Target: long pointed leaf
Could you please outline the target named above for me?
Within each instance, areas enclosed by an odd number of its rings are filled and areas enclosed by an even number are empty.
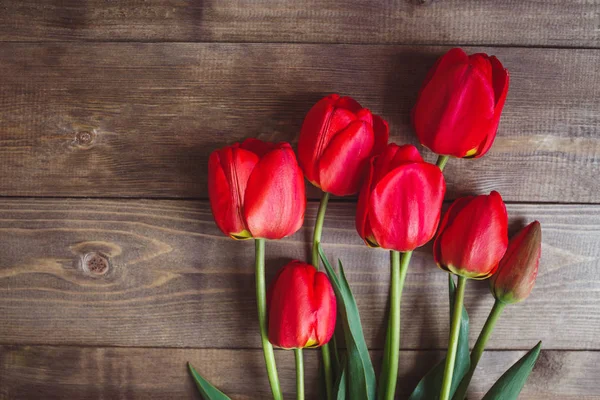
[[[342,365],[343,365],[339,376],[335,383],[334,390],[334,395],[336,400],[346,400],[347,384],[347,376],[346,378],[347,373],[346,360],[344,360]]]
[[[188,364],[189,370],[195,382],[197,387],[201,394],[204,400],[231,400],[228,396],[216,388],[201,376],[193,367],[189,362]]]
[[[539,356],[542,342],[540,342],[503,374],[487,393],[482,400],[516,400],[525,384]]]
[[[452,381],[450,397],[453,396],[464,376],[468,372],[470,365],[469,342],[468,338],[469,326],[469,318],[466,309],[463,307],[458,343],[457,352]],[[409,400],[438,400],[442,384],[445,366],[445,357],[423,377],[409,398]],[[453,280],[450,276],[449,283],[450,305],[450,315],[452,316],[456,288]]]
[[[342,319],[342,323],[347,351],[346,377],[347,383],[347,398],[351,400],[374,400],[376,395],[376,381],[375,374],[363,333],[358,309],[345,275],[341,261],[339,265],[340,271],[339,278],[324,254],[321,246],[319,244],[319,253],[322,259],[327,273],[334,289],[338,303],[338,310]]]

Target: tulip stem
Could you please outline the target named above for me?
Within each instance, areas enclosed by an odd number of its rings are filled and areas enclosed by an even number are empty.
[[[454,397],[455,400],[463,400],[466,396],[467,390],[476,368],[494,328],[505,306],[505,304],[498,300],[496,300],[492,308],[476,342],[471,352],[470,361],[470,368],[469,370],[463,379]]]
[[[320,259],[318,250],[318,246],[321,241],[324,220],[329,198],[329,192],[323,192],[322,195],[318,211],[314,228],[313,236],[312,255],[312,264],[318,271],[320,264]]]
[[[440,400],[450,400],[453,372],[455,364],[458,341],[460,330],[460,325],[464,300],[465,289],[467,278],[458,275],[458,282],[454,302],[454,308],[452,316],[452,322],[450,332],[449,341],[442,387],[440,395]]]
[[[317,215],[313,233],[312,258],[312,264],[318,271],[320,264],[320,260],[318,248],[321,241],[324,220],[329,198],[329,193],[323,191]],[[333,400],[333,377],[331,365],[331,358],[328,344],[324,344],[321,348],[322,357],[327,400]]]
[[[296,348],[298,349],[294,349],[296,365],[296,376],[297,396],[297,400],[304,400],[305,397],[304,392],[304,374],[303,357],[303,353],[301,348]]]
[[[382,376],[380,382],[378,399],[393,400],[395,396],[398,372],[400,345],[400,334],[401,298],[404,284],[412,252],[400,253],[396,251],[390,251],[391,280],[390,289],[390,307],[386,340],[382,370]]]
[[[283,398],[279,382],[273,348],[268,339],[267,320],[266,294],[265,273],[265,239],[257,238],[255,241],[255,255],[256,277],[256,291],[258,314],[259,324],[264,357],[266,365],[268,377],[270,384],[274,400],[280,400]]]
[[[436,165],[443,171],[447,162],[448,162],[449,158],[449,156],[439,155],[437,160]]]

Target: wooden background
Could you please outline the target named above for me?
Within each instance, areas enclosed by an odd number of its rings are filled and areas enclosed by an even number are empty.
[[[184,366],[187,360],[234,399],[265,399],[269,397],[258,336],[253,292],[252,243],[227,240],[214,225],[207,202],[206,167],[210,151],[246,137],[295,142],[304,114],[317,99],[332,92],[349,94],[390,122],[393,142],[415,143],[408,115],[425,72],[450,45],[497,55],[511,72],[511,85],[496,144],[481,160],[451,160],[447,168],[448,198],[498,189],[507,201],[512,231],[537,218],[543,224],[543,256],[537,285],[528,301],[508,308],[498,325],[475,378],[469,399],[479,399],[508,366],[541,339],[544,351],[520,398],[552,400],[600,399],[600,67],[600,0],[387,0],[383,1],[251,0],[0,0],[0,399],[199,399]],[[446,275],[435,267],[428,246],[417,251],[410,268],[403,303],[399,398],[406,398],[422,374],[441,358],[448,338]],[[377,366],[382,348],[388,280],[386,252],[367,249],[354,231],[354,201],[337,199],[330,206],[324,230],[325,251],[344,260],[362,314],[366,336]],[[267,245],[267,269],[270,276],[290,258],[307,258],[316,206],[310,202],[305,228],[289,239]],[[475,340],[492,303],[485,281],[471,284],[466,295]],[[294,398],[292,353],[277,351],[285,397]],[[317,352],[307,354],[309,399],[317,396]]]

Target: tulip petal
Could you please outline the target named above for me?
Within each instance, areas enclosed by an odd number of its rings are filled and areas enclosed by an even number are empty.
[[[305,187],[302,172],[298,166],[294,153],[288,143],[278,148],[269,152],[257,163],[248,180],[244,202],[244,216],[248,229],[255,238],[280,239],[295,233],[302,225],[306,206]]]
[[[388,172],[404,164],[413,163],[423,163],[424,161],[416,147],[412,145],[405,145],[399,146],[395,144],[391,143],[387,147],[384,153],[378,158],[375,166],[376,174],[374,178],[373,186],[379,182]]]
[[[479,158],[486,154],[493,144],[498,128],[500,118],[505,102],[509,85],[509,75],[507,71],[496,57],[492,56],[490,60],[492,68],[492,82],[495,98],[495,109],[494,116],[490,124],[489,133],[479,148],[474,158]]]
[[[359,112],[362,108],[362,107],[356,100],[351,97],[347,96],[343,96],[338,99],[335,104],[336,107],[343,108],[348,110],[355,114]]]
[[[314,330],[317,342],[319,346],[329,342],[334,333],[336,317],[336,298],[331,284],[326,274],[322,272],[317,272],[314,277],[313,301],[314,317]]]
[[[421,90],[429,83],[438,70],[442,71],[447,69],[453,65],[459,64],[463,64],[468,62],[468,57],[466,53],[460,48],[453,48],[437,59],[434,65],[428,72],[423,82]]]
[[[434,260],[439,267],[447,271],[449,271],[445,266],[442,261],[441,250],[441,242],[440,238],[444,231],[447,226],[453,222],[453,221],[463,208],[465,208],[475,196],[466,196],[458,199],[454,201],[444,215],[439,226],[438,233],[434,242],[433,248],[433,252]]]
[[[209,195],[211,207],[217,226],[227,235],[236,239],[242,239],[251,237],[247,231],[243,216],[244,195],[249,177],[259,159],[255,154],[249,151],[235,147],[228,147],[224,149],[215,151],[209,157]]]
[[[494,90],[495,96],[496,109],[500,108],[501,110],[504,105],[508,89],[509,83],[509,75],[508,71],[504,68],[500,61],[494,56],[490,57],[490,61],[492,68],[492,82]]]
[[[402,252],[411,251],[423,245],[433,238],[440,219],[441,207],[445,191],[445,182],[439,168],[435,165],[424,163],[411,163],[402,165],[389,172],[376,186],[371,196],[369,207],[369,219],[374,236],[381,247]]]
[[[263,157],[265,154],[274,149],[281,147],[282,143],[276,143],[263,141],[255,138],[249,138],[240,144],[240,148],[250,151],[254,153],[259,157]]]
[[[318,162],[326,148],[334,136],[357,118],[352,111],[342,108],[336,106],[338,102],[354,106],[349,99],[344,98],[340,99],[339,95],[331,95],[322,99],[310,109],[306,116],[302,126],[298,144],[298,161],[308,180],[320,188]]]
[[[377,247],[377,244],[373,236],[368,217],[369,206],[374,172],[374,164],[379,156],[371,158],[365,180],[360,191],[357,204],[357,210],[355,218],[356,228],[359,235],[369,247]]]
[[[495,104],[495,96],[491,82],[486,80],[482,68],[465,63],[444,66],[440,65],[428,84],[424,87],[415,106],[413,122],[420,141],[435,152],[439,154],[461,157],[475,154],[480,145],[490,133],[490,121],[494,118]]]
[[[377,115],[373,115],[374,146],[371,155],[373,156],[378,155],[385,151],[389,138],[389,125],[384,119]]]
[[[364,178],[368,165],[368,161],[373,147],[374,141],[372,126],[362,121],[354,121],[345,129],[336,135],[325,150],[319,162],[319,178],[322,190],[340,196],[345,196],[357,193]]]
[[[275,345],[287,349],[304,347],[309,340],[314,327],[314,314],[311,302],[314,296],[313,289],[314,276],[317,270],[310,265],[295,261],[284,267],[269,289],[269,313],[268,332],[269,340]]]
[[[475,53],[468,57],[469,59],[469,65],[473,67],[475,73],[480,73],[482,79],[486,82],[492,82],[492,66],[489,59],[488,55],[484,53]]]

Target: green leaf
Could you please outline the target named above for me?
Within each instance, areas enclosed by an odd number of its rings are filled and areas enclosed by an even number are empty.
[[[346,400],[347,384],[346,360],[343,360],[343,366],[340,374],[338,378],[335,383],[334,389],[334,393],[335,399],[340,400]]]
[[[469,318],[466,310],[463,306],[459,337],[458,341],[457,352],[452,381],[450,397],[453,396],[463,378],[470,368],[470,359],[468,333],[469,331]],[[445,357],[423,377],[409,398],[409,400],[438,400],[441,389],[445,367]],[[449,279],[450,309],[450,314],[452,314],[456,288],[454,282],[450,274]]]
[[[220,391],[199,375],[197,371],[193,367],[189,362],[188,364],[189,370],[195,382],[197,387],[201,394],[204,400],[231,400],[229,397]]]
[[[503,374],[488,392],[482,400],[515,400],[517,399],[539,356],[542,342],[540,342]]]
[[[341,262],[339,264],[340,276],[338,277],[324,254],[321,246],[319,245],[319,253],[323,261],[327,273],[334,289],[338,303],[338,309],[342,324],[347,352],[346,374],[347,388],[346,397],[351,400],[374,400],[376,396],[376,381],[375,374],[363,333],[358,309],[347,280]]]

